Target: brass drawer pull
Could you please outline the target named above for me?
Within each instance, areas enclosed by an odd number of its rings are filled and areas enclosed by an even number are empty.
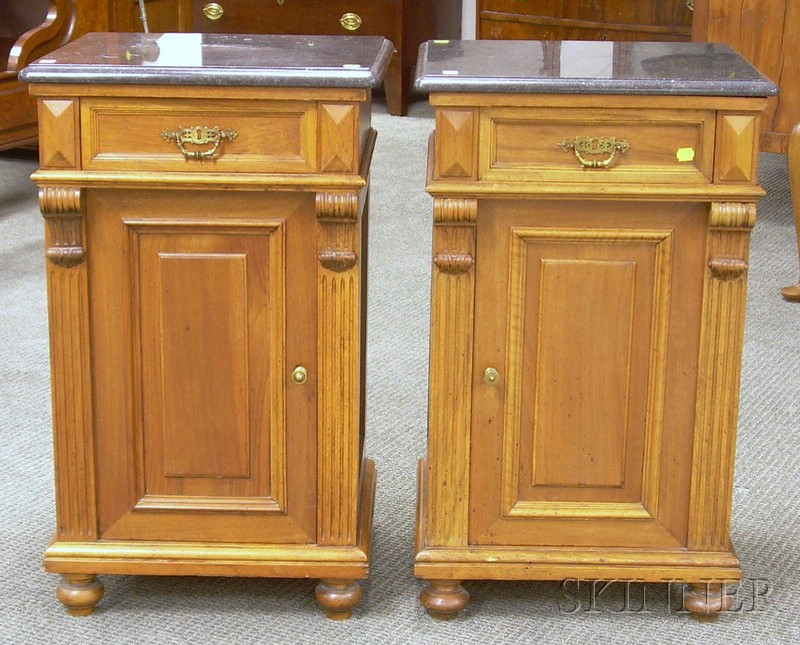
[[[339,22],[343,28],[349,31],[354,31],[358,30],[361,26],[363,22],[361,17],[357,14],[349,12],[342,15]]]
[[[614,137],[583,137],[577,136],[571,141],[566,138],[562,140],[560,147],[564,152],[573,151],[576,157],[584,168],[608,168],[613,162],[618,152],[623,153],[630,149],[630,144],[626,139],[618,140]],[[588,155],[606,154],[606,159],[590,160],[583,156]]]
[[[219,126],[208,127],[199,125],[186,128],[179,126],[177,131],[165,131],[161,133],[162,138],[168,142],[174,140],[184,157],[188,159],[209,159],[213,157],[224,139],[233,140],[239,135],[235,130],[222,131]],[[207,145],[211,143],[211,147],[205,150],[190,150],[184,147],[188,144],[193,145]]]
[[[695,6],[695,0],[685,0],[685,4],[689,11],[694,11]]]
[[[211,20],[219,20],[224,14],[224,9],[220,4],[212,2],[205,5],[202,10],[205,17]]]
[[[488,367],[484,372],[483,376],[485,384],[493,386],[497,384],[500,379],[500,375],[496,369],[492,367]]]

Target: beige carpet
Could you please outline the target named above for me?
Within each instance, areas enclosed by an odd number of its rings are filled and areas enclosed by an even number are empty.
[[[798,273],[784,156],[764,154],[761,159],[762,181],[770,195],[761,204],[753,245],[732,531],[746,576],[738,602],[742,610],[705,625],[676,612],[677,589],[669,600],[666,586],[647,586],[646,613],[640,611],[643,587],[631,588],[631,612],[618,612],[624,601],[622,585],[613,586],[598,597],[594,611],[588,611],[589,589],[548,583],[468,582],[472,603],[458,620],[444,624],[430,620],[415,600],[421,585],[411,576],[417,460],[425,451],[431,202],[424,190],[425,145],[433,125],[428,104],[419,101],[408,118],[391,117],[380,104],[373,123],[380,132],[373,168],[370,250],[367,453],[377,461],[379,471],[373,571],[353,620],[342,623],[327,622],[313,599],[314,581],[104,576],[106,595],[95,616],[69,618],[53,595],[57,577],[42,572],[41,556],[54,527],[47,328],[41,219],[36,202],[36,189],[27,178],[36,165],[34,161],[0,154],[0,457],[0,532],[4,584],[0,643],[621,643],[792,643],[800,638],[800,522],[798,515],[800,396],[800,305],[784,303],[777,288],[794,280]],[[753,590],[760,595],[753,611]]]

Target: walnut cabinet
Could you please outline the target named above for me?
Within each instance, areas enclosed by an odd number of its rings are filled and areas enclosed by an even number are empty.
[[[685,607],[699,614],[717,613],[728,605],[723,583],[740,579],[740,565],[730,541],[729,530],[749,240],[761,192],[756,179],[760,114],[775,87],[726,47],[694,44],[515,42],[426,43],[417,80],[435,107],[435,131],[430,144],[427,188],[434,200],[430,389],[427,457],[420,463],[416,575],[430,582],[420,599],[435,617],[451,617],[468,603],[461,581],[480,579],[581,579],[687,583]],[[726,62],[706,79],[679,71],[694,56]],[[748,82],[724,84],[729,74]]]
[[[780,87],[780,94],[770,98],[765,114],[761,142],[762,151],[787,153],[790,135],[796,123],[800,122],[800,89],[796,80],[800,71],[800,46],[797,35],[800,25],[800,5],[792,0],[750,0],[746,2],[733,2],[729,0],[697,0],[692,34],[693,40],[728,43]]]
[[[357,581],[368,575],[376,467],[362,455],[368,178],[375,133],[370,126],[370,92],[387,66],[392,46],[382,38],[301,40],[267,36],[240,38],[174,34],[156,39],[134,34],[93,34],[75,41],[24,73],[39,101],[41,168],[35,173],[46,232],[58,525],[45,557],[46,570],[64,575],[57,595],[73,614],[90,613],[104,592],[96,574],[201,575],[320,578],[315,595],[331,618],[346,618],[362,594]],[[293,67],[283,74],[261,60],[277,51],[319,74],[311,80]]]

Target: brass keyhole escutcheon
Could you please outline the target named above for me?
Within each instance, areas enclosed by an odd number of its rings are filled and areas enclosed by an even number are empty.
[[[203,13],[208,19],[213,20],[218,20],[222,17],[224,13],[224,9],[220,4],[214,2],[206,4],[203,8]]]
[[[494,386],[499,382],[500,376],[498,372],[495,368],[489,367],[484,371],[483,377],[486,384]]]
[[[361,26],[363,21],[361,17],[357,14],[349,12],[342,15],[340,19],[340,23],[343,28],[349,31],[354,31],[358,30]]]
[[[292,374],[292,381],[296,384],[301,385],[306,383],[308,375],[306,369],[302,366],[297,366],[294,370]]]

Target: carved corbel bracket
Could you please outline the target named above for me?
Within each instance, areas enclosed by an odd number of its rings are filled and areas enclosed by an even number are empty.
[[[745,275],[748,268],[747,258],[749,242],[749,235],[756,222],[756,205],[751,203],[727,202],[716,202],[711,205],[709,220],[709,233],[708,264],[712,278],[724,281],[735,280]]]
[[[468,272],[474,266],[474,230],[477,220],[477,200],[462,198],[435,198],[434,203],[434,219],[435,225],[434,240],[435,252],[433,260],[436,267],[445,274],[454,275]]]
[[[319,247],[318,258],[322,267],[330,271],[339,272],[347,271],[356,265],[358,258],[356,247],[358,218],[363,204],[362,196],[357,192],[322,192],[316,194],[316,214],[318,222],[318,243]]]
[[[47,241],[46,256],[53,263],[63,268],[69,268],[79,265],[85,260],[86,252],[83,240],[83,189],[75,187],[48,186],[40,188],[39,195],[40,210],[46,222],[47,228]]]
[[[755,226],[756,220],[756,205],[752,203],[730,202],[714,202],[711,206],[709,223],[709,227],[713,229],[719,229],[750,230]]]

